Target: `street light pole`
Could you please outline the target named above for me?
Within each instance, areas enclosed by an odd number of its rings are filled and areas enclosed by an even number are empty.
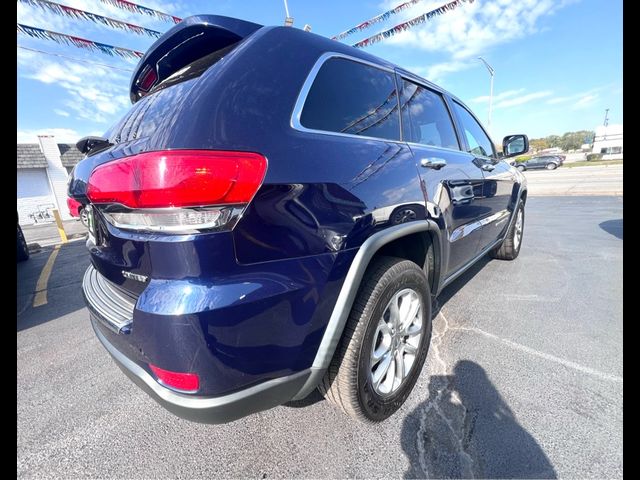
[[[491,122],[492,110],[493,88],[493,83],[495,71],[486,61],[483,57],[476,57],[481,61],[482,61],[485,66],[489,72],[490,76],[490,91],[489,102],[488,123],[487,128],[491,133]]]
[[[292,26],[293,24],[293,19],[294,18],[290,17],[289,11],[288,4],[287,0],[284,0],[284,4],[286,16],[285,21],[285,26]]]

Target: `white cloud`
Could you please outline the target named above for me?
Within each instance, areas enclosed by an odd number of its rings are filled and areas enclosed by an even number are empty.
[[[573,108],[575,109],[579,108],[583,108],[591,105],[599,98],[599,94],[587,94],[578,99]]]
[[[447,54],[451,60],[434,66],[433,74],[442,75],[470,67],[473,62],[463,62],[487,51],[492,47],[535,33],[541,29],[538,25],[540,19],[554,13],[561,8],[578,0],[496,0],[492,2],[477,0],[472,3],[463,3],[456,9],[435,17],[425,23],[388,38],[385,42],[390,45]],[[440,1],[421,2],[397,15],[393,24],[398,24],[440,6],[444,2]],[[386,0],[381,7],[387,9],[397,5],[397,0]],[[389,28],[391,24],[382,28]]]
[[[28,142],[36,142],[35,134],[54,130],[66,138],[72,138],[74,142],[81,136],[88,135],[90,130],[99,135],[104,132],[106,124],[114,123],[130,106],[128,94],[129,74],[89,63],[80,63],[19,48],[17,53],[19,82],[27,79],[63,89],[61,93],[56,92],[50,105],[43,105],[39,117],[39,123],[45,120],[54,127],[70,125],[77,129],[77,119],[82,120],[82,134],[67,128],[56,128],[45,130],[26,130],[18,132],[18,139],[29,137]],[[19,2],[17,6],[17,19],[19,23],[100,41],[110,32],[120,35],[117,31],[101,24],[56,15],[40,8]],[[163,32],[172,27],[173,23],[127,11],[97,0],[64,0],[65,5]],[[49,51],[57,51],[90,62],[100,62],[131,67],[135,61],[104,57],[104,61],[94,54],[70,47],[59,46],[20,35],[19,44]],[[144,0],[144,5],[169,14],[181,15],[191,5],[187,2],[176,1]],[[131,40],[115,40],[106,42],[141,50],[146,49],[154,39],[146,36],[126,35]]]
[[[547,97],[553,94],[553,91],[545,90],[547,91],[542,91],[530,93],[525,95],[518,96],[515,98],[511,98],[500,101],[495,104],[494,108],[503,108],[516,106],[531,102],[531,101]]]
[[[450,62],[444,62],[435,64],[427,68],[425,77],[431,81],[436,83],[442,81],[442,79],[446,74],[464,70],[470,67],[472,65],[468,62],[456,61]]]
[[[565,103],[576,99],[576,95],[573,95],[569,96],[565,96],[555,97],[550,99],[545,102],[550,105]]]
[[[37,135],[53,135],[56,141],[62,143],[75,143],[83,136],[76,131],[68,128],[44,128],[46,129],[24,130],[17,130],[17,143],[38,143]]]
[[[496,102],[512,97],[524,92],[524,87],[519,89],[509,90],[505,91],[493,96],[493,101]],[[478,103],[488,103],[489,99],[489,95],[484,95],[471,99],[471,102]]]
[[[599,92],[606,90],[610,90],[612,86],[611,84],[601,86],[597,87],[570,95],[564,96],[559,96],[549,99],[545,103],[549,105],[555,105],[569,103],[573,103],[572,108],[581,108],[593,104],[599,97]],[[618,89],[619,93],[623,93],[621,87]],[[615,89],[613,92],[616,93]]]
[[[68,96],[63,102],[65,107],[77,118],[97,123],[107,123],[115,121],[117,117],[124,113],[129,106],[128,89],[129,80],[126,75],[103,67],[62,60],[53,60],[29,51],[18,50],[18,72],[21,77],[38,81],[47,84],[53,84],[65,90]]]

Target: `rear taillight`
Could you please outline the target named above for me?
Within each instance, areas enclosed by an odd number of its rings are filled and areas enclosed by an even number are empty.
[[[127,157],[96,167],[88,181],[87,195],[93,204],[97,205],[108,221],[119,228],[182,233],[195,230],[232,228],[242,212],[260,187],[267,168],[267,162],[264,156],[249,152],[237,152],[194,150],[174,150],[170,151],[149,152]]]
[[[79,211],[82,206],[82,204],[76,200],[70,197],[67,197],[67,204],[69,211],[70,215],[75,217],[79,216]]]
[[[148,365],[157,378],[158,382],[173,389],[186,393],[194,393],[198,391],[199,387],[199,378],[197,374],[193,373],[184,373],[168,371],[151,364]]]

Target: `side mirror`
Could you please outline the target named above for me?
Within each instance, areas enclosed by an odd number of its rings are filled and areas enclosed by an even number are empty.
[[[503,142],[503,148],[504,158],[512,157],[526,153],[529,149],[529,143],[527,135],[521,134],[516,135],[512,135],[504,137]]]

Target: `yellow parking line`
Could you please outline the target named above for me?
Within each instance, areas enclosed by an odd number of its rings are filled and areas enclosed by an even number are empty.
[[[47,304],[47,285],[53,266],[61,245],[56,245],[39,276],[36,286],[36,292],[33,303],[33,307],[38,307]]]

